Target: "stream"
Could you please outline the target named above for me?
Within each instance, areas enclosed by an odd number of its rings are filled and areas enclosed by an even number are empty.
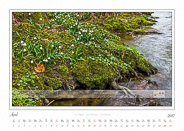
[[[72,99],[66,99],[54,101],[50,106],[67,106],[65,105],[74,106],[130,106],[172,106],[172,12],[155,12],[150,16],[157,21],[153,26],[147,26],[147,32],[151,32],[145,35],[129,36],[121,36],[126,44],[130,46],[136,46],[140,53],[142,53],[149,62],[153,65],[157,67],[158,73],[149,77],[145,77],[141,80],[135,80],[119,83],[123,86],[128,86],[129,89],[139,94],[140,99],[134,98],[124,98],[123,91],[113,91],[115,92],[110,98],[106,97],[102,99],[101,97],[97,98],[90,98],[86,99],[82,98]],[[158,95],[158,97],[153,97],[153,94]],[[147,95],[146,97],[141,97],[142,95],[144,96]],[[148,91],[146,93],[144,91]],[[151,98],[150,96],[151,93]]]

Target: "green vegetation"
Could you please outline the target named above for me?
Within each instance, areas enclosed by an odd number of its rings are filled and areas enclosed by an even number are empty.
[[[110,13],[88,12],[84,13],[70,12],[50,12],[46,13],[34,12],[19,12],[13,13],[12,44],[12,55],[13,59],[12,63],[13,75],[12,81],[13,91],[13,106],[34,106],[43,105],[42,99],[44,98],[44,93],[36,94],[30,92],[42,90],[51,90],[64,89],[69,90],[68,85],[72,84],[74,86],[76,83],[84,89],[105,89],[111,82],[116,80],[121,76],[126,76],[126,79],[130,77],[135,77],[136,72],[139,72],[149,76],[151,74],[157,72],[157,69],[146,60],[143,55],[139,53],[135,47],[130,47],[124,43],[120,37],[115,34],[119,33],[123,34],[132,33],[145,33],[144,25],[145,26],[154,24],[148,18],[149,13]],[[28,90],[28,92],[22,94],[17,90]]]

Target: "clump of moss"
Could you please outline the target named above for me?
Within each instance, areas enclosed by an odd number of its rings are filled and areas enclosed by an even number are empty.
[[[55,76],[53,71],[52,68],[48,67],[47,70],[47,72],[45,72],[39,75],[40,81],[42,85],[45,90],[55,90],[61,88],[62,88],[63,83],[62,83],[60,79]]]
[[[118,75],[117,71],[116,71],[115,67],[106,66],[102,63],[98,63],[97,61],[93,61],[85,60],[86,61],[77,62],[72,70],[77,80],[81,83],[86,85],[87,87],[94,88],[104,89],[106,83],[107,84],[109,82],[114,80]]]
[[[63,79],[67,79],[69,76],[69,70],[67,66],[65,65],[60,65],[58,69],[58,71]]]
[[[127,49],[123,60],[125,63],[129,63],[129,64],[133,70],[135,70],[139,72],[141,72],[149,76],[151,74],[153,74],[157,72],[157,68],[152,65],[151,64],[148,60],[146,60],[142,54],[138,52],[138,51],[135,47],[131,47]]]
[[[30,22],[30,20],[33,20],[31,24],[35,23],[39,24],[43,24],[47,22],[48,22],[47,13],[39,12],[23,12],[25,13],[21,12],[16,12],[13,14],[18,22]]]

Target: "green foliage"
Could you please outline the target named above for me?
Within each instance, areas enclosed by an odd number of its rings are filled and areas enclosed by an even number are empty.
[[[82,83],[86,85],[87,87],[94,88],[104,89],[106,84],[110,81],[113,81],[117,76],[116,68],[114,67],[106,66],[102,63],[98,63],[97,61],[84,60],[86,61],[78,62],[76,63],[72,71],[73,71],[74,75],[75,75],[77,80]]]
[[[67,66],[65,65],[60,65],[58,69],[58,72],[62,75],[60,76],[64,79],[67,79],[69,76],[69,70]]]
[[[62,85],[67,85],[65,82],[71,79],[78,82],[84,86],[89,88],[100,89],[105,89],[106,85],[118,78],[120,75],[131,74],[136,72],[140,72],[149,75],[156,72],[158,70],[148,62],[138,51],[135,47],[129,47],[122,42],[122,39],[115,33],[144,33],[145,31],[144,26],[153,24],[149,19],[147,13],[140,13],[136,14],[132,13],[120,13],[94,12],[96,13],[88,12],[83,13],[73,12],[50,12],[46,13],[26,12],[22,13],[18,12],[14,14],[14,18],[18,20],[18,25],[14,20],[12,35],[13,58],[12,65],[13,74],[12,83],[14,94],[13,101],[13,105],[18,106],[30,106],[41,105],[43,104],[40,98],[46,94],[42,93],[38,96],[30,98],[29,94],[21,93],[15,90],[31,90],[35,91],[44,90],[68,89]],[[34,72],[35,63],[44,64],[45,70],[44,72],[38,73]]]

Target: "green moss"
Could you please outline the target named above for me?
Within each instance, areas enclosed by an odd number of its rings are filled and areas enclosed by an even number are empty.
[[[52,68],[47,68],[47,72],[44,73],[39,75],[40,81],[41,82],[44,89],[45,90],[53,90],[54,89],[55,90],[61,88],[63,84],[60,80],[60,79],[55,76],[52,70]]]
[[[76,78],[80,83],[84,84],[88,87],[92,88],[96,88],[103,89],[107,83],[114,80],[118,75],[116,71],[115,67],[112,67],[106,66],[102,63],[98,63],[97,61],[93,61],[85,60],[86,61],[78,62],[76,63],[73,69],[73,72]]]
[[[15,17],[18,21],[19,22],[30,22],[28,21],[32,19],[35,24],[43,24],[48,22],[47,13],[41,12],[18,12],[14,13]]]
[[[58,69],[58,72],[62,75],[60,76],[64,79],[67,79],[69,76],[69,70],[67,66],[65,65],[60,65]]]
[[[147,75],[150,76],[148,75],[153,74],[157,72],[156,66],[155,68],[153,65],[151,65],[149,61],[145,59],[143,55],[139,53],[137,49],[135,47],[131,47],[127,49],[125,55],[125,56],[123,60],[124,62],[129,64],[130,65],[129,70],[134,71],[132,72],[136,72],[133,70],[139,71],[137,72],[142,72]]]

